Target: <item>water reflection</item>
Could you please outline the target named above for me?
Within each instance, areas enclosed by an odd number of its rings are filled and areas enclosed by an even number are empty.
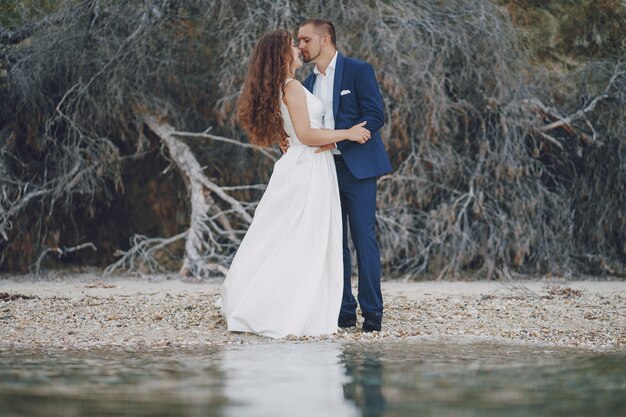
[[[383,349],[382,345],[372,345],[365,348],[361,345],[351,344],[345,346],[340,356],[340,360],[345,370],[345,373],[348,378],[348,382],[344,383],[343,388],[344,397],[348,400],[352,402],[361,410],[363,417],[379,417],[384,415],[385,409],[385,399],[383,393]]]
[[[574,350],[520,345],[506,345],[489,342],[475,343],[460,343],[441,341],[413,343],[407,342],[359,345],[346,345],[341,357],[351,381],[345,388],[346,397],[354,400],[364,416],[402,417],[407,416],[438,416],[483,417],[551,416],[584,417],[591,416],[620,417],[626,415],[626,353],[592,354]]]
[[[76,352],[0,352],[0,416],[31,416],[36,417],[65,416],[131,416],[135,417],[152,416],[161,417],[184,416],[222,416],[220,406],[226,401],[222,394],[222,381],[224,377],[213,358],[219,350],[207,349],[202,356],[183,352],[126,352],[122,351]]]
[[[183,351],[179,350],[132,352],[114,351],[76,352],[0,351],[0,416],[127,416],[132,417],[155,416],[231,417],[248,416],[360,416],[369,417],[438,416],[489,417],[556,416],[579,417],[587,416],[622,417],[626,407],[626,353],[592,354],[564,349],[479,343],[458,343],[441,341],[421,341],[349,343],[284,343]]]
[[[245,346],[225,350],[221,358],[221,370],[226,376],[223,389],[224,394],[229,400],[225,407],[225,414],[231,416],[324,416],[358,416],[359,414],[353,403],[344,400],[343,386],[350,383],[349,376],[345,375],[338,359],[341,353],[340,344],[308,344]]]

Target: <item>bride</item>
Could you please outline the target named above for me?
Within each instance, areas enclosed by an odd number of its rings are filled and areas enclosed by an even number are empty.
[[[288,136],[289,150],[276,163],[266,190],[257,208],[252,222],[235,256],[222,288],[221,310],[230,331],[252,332],[274,338],[289,336],[314,336],[336,332],[343,288],[342,235],[341,210],[335,165],[331,153],[318,151],[321,146],[348,139],[362,144],[371,137],[364,122],[344,130],[322,129],[323,103],[295,80],[295,70],[302,65],[300,53],[288,31],[279,29],[263,35],[253,51],[247,76],[238,105],[238,117],[252,144],[269,146]]]

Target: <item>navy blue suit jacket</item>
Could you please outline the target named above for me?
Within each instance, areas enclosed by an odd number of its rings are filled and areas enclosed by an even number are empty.
[[[341,152],[346,165],[355,178],[362,179],[376,177],[390,172],[392,168],[388,155],[384,147],[379,130],[384,126],[384,108],[377,80],[372,66],[368,63],[338,54],[336,62],[335,75],[333,89],[333,111],[335,123],[335,129],[348,129],[361,122],[367,121],[365,128],[371,131],[372,135],[370,140],[363,144],[348,140],[344,140],[337,143],[337,147]],[[304,82],[304,86],[312,93],[316,78],[315,73],[311,73]]]

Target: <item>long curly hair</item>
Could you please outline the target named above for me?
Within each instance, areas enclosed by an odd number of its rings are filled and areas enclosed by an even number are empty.
[[[290,66],[293,60],[291,49],[293,38],[289,32],[283,29],[278,29],[264,34],[257,43],[251,57],[247,76],[243,86],[243,90],[237,105],[237,114],[240,124],[249,137],[250,143],[261,146],[269,146],[286,137],[280,109],[281,92],[287,77],[290,73]]]

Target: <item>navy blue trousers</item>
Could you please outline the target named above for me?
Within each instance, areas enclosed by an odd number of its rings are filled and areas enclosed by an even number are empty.
[[[376,238],[375,219],[377,178],[359,179],[355,178],[345,164],[340,156],[335,156],[335,161],[337,172],[342,211],[344,280],[343,295],[340,315],[344,317],[356,317],[357,302],[352,293],[351,280],[352,271],[351,255],[348,242],[348,225],[356,251],[358,270],[358,304],[360,305],[362,314],[383,311],[383,303],[381,291],[381,275],[380,252]]]

